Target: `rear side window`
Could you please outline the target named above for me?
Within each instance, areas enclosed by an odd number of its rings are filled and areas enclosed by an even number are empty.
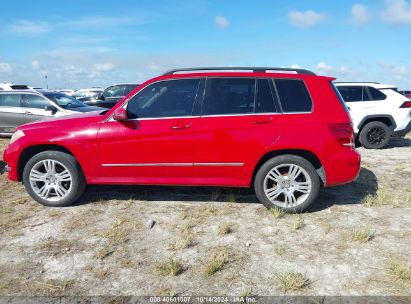
[[[271,89],[271,87],[268,79],[258,79],[257,82],[257,92],[255,104],[255,113],[273,113],[277,112],[276,106],[276,102],[274,99],[274,95]]]
[[[16,94],[0,94],[0,107],[20,107],[20,95]]]
[[[363,86],[337,86],[338,89],[345,102],[354,102],[370,100]]]
[[[203,105],[203,115],[236,114],[254,113],[254,104],[256,83],[256,79],[238,78],[208,78],[207,81],[205,99]]]
[[[312,102],[308,91],[303,80],[283,79],[276,79],[275,83],[280,100],[282,108],[284,113],[291,112],[310,112],[312,109]]]
[[[188,116],[192,115],[194,106],[200,82],[200,79],[181,79],[177,80],[162,81],[149,85],[128,101],[127,112],[128,118],[132,119],[139,118],[175,117],[180,116]]]
[[[370,94],[371,98],[371,100],[384,100],[386,99],[386,95],[380,91],[372,87],[367,87],[368,90]]]

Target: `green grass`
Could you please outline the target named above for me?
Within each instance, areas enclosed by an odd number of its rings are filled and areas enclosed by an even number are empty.
[[[270,209],[271,213],[274,217],[274,218],[278,219],[284,217],[285,213],[284,212],[281,208],[277,207],[275,207]]]
[[[366,243],[373,239],[376,233],[367,227],[357,227],[352,230],[351,237],[352,240],[358,242],[362,243]]]
[[[397,261],[392,261],[388,264],[387,268],[388,274],[394,278],[394,280],[399,281],[411,281],[411,266],[410,264],[406,265],[405,263]]]
[[[156,265],[156,269],[159,274],[163,276],[177,276],[182,273],[185,270],[180,262],[178,262],[175,258],[171,258],[167,261]]]
[[[223,223],[218,226],[218,235],[223,236],[221,235],[226,235],[232,233],[233,230],[230,225],[226,223]]]
[[[298,272],[292,271],[287,271],[285,272],[279,273],[277,276],[277,284],[278,288],[284,292],[292,291],[296,291],[304,288],[310,285],[310,281],[306,276],[306,275]]]
[[[212,275],[219,271],[223,270],[224,266],[229,263],[229,260],[227,251],[219,251],[221,252],[214,253],[210,258],[205,264],[205,269],[204,271],[206,275]]]
[[[302,229],[305,225],[303,217],[301,215],[297,215],[293,217],[291,224],[291,229],[295,231]]]

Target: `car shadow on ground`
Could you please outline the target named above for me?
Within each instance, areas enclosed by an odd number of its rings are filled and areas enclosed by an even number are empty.
[[[411,145],[411,139],[408,138],[392,137],[389,143],[384,149],[389,149],[401,147],[410,147]]]
[[[231,202],[251,204],[260,204],[252,189],[246,188],[230,188],[208,187],[187,187],[155,186],[89,186],[86,192],[76,205],[81,205],[102,202],[109,200],[118,200],[122,201],[137,200],[141,200],[149,202],[160,202],[165,201],[170,202],[174,201],[195,203],[206,202]],[[361,168],[359,176],[357,180],[347,185],[324,189],[321,190],[317,201],[306,212],[316,212],[328,208],[333,205],[341,205],[360,204],[363,199],[368,195],[374,195],[378,188],[377,179],[373,172],[365,168]]]

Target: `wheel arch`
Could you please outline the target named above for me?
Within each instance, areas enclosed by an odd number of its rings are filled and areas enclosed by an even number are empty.
[[[255,177],[258,171],[263,164],[268,160],[274,157],[282,155],[294,155],[299,156],[305,159],[311,163],[314,167],[319,175],[321,180],[324,185],[326,180],[325,174],[322,163],[317,155],[311,151],[302,149],[282,149],[280,150],[273,150],[268,152],[261,157],[257,163],[253,171],[251,182],[251,184],[254,184]]]
[[[380,115],[378,114],[374,115],[368,115],[364,117],[358,125],[358,132],[360,133],[365,125],[373,121],[378,121],[383,123],[394,130],[398,127],[397,126],[394,119],[391,115],[383,114]]]
[[[75,156],[69,149],[63,146],[54,144],[39,144],[41,145],[36,145],[27,147],[22,151],[18,160],[17,171],[17,173],[18,181],[22,181],[24,168],[27,163],[30,159],[30,158],[39,153],[46,151],[57,151],[66,153]]]

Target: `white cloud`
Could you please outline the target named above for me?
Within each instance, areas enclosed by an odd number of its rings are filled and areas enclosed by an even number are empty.
[[[120,26],[124,26],[133,24],[137,22],[137,20],[133,18],[127,17],[121,17],[99,16],[90,16],[90,17],[78,19],[73,21],[67,22],[67,25],[77,28],[84,28],[88,29],[93,28],[110,28]]]
[[[4,73],[4,74],[12,72],[13,69],[11,65],[8,63],[0,61],[0,73]]]
[[[382,14],[382,18],[387,22],[394,25],[411,25],[411,7],[407,1],[403,0],[386,0],[386,6],[385,10]]]
[[[33,60],[32,59],[31,64],[34,70],[35,68],[36,70],[40,68],[40,62],[37,60]]]
[[[288,15],[289,21],[292,26],[303,29],[308,29],[313,27],[327,20],[327,16],[326,14],[318,13],[312,10],[309,10],[304,12],[294,11],[289,12]]]
[[[106,72],[109,71],[113,70],[115,66],[113,63],[109,62],[104,62],[106,63],[99,63],[94,65],[95,69],[98,71]]]
[[[293,69],[301,69],[301,66],[297,64],[292,64],[291,67]]]
[[[354,26],[361,28],[363,27],[368,23],[370,18],[368,8],[365,6],[361,4],[356,4],[352,6],[351,13],[351,20]]]
[[[332,66],[327,65],[325,62],[321,62],[316,66],[316,70],[317,70],[319,74],[323,74],[327,75],[333,70]]]
[[[215,23],[218,28],[220,28],[224,29],[229,27],[230,23],[229,21],[226,17],[222,16],[221,17],[220,15],[215,17]]]
[[[21,20],[13,24],[11,24],[10,29],[13,32],[20,34],[22,34],[31,36],[35,36],[47,33],[51,31],[52,27],[49,23],[45,22],[37,22],[25,20]]]

